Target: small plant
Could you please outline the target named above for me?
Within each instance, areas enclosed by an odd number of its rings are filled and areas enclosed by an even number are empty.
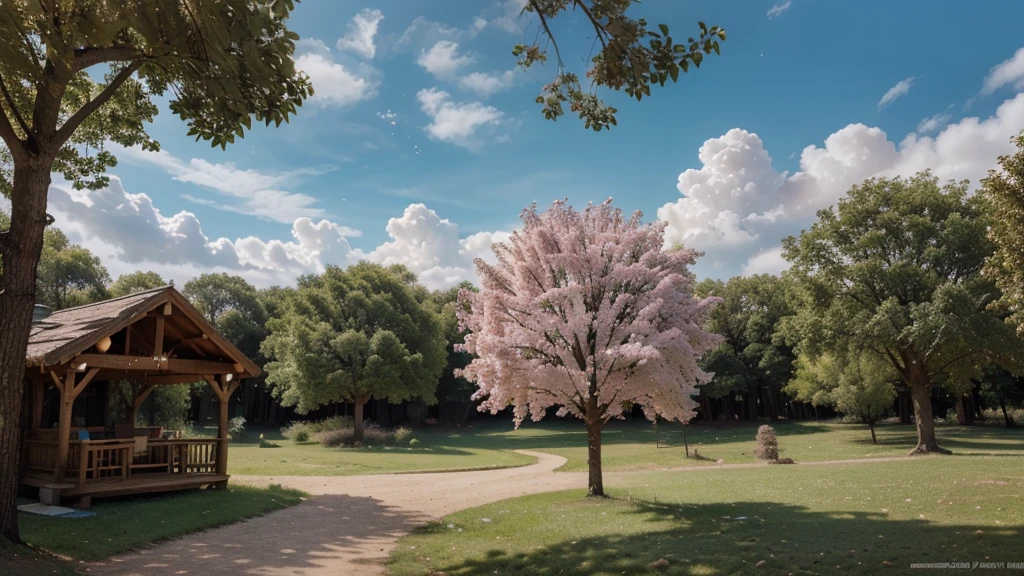
[[[310,435],[307,430],[298,430],[293,436],[293,440],[298,443],[303,443],[309,441]]]
[[[776,434],[773,428],[768,425],[763,425],[759,427],[756,438],[756,442],[757,446],[755,452],[757,459],[772,462],[779,460],[778,444]]]
[[[329,447],[346,446],[384,446],[409,445],[415,440],[410,429],[403,427],[392,430],[388,430],[370,421],[364,427],[364,437],[362,442],[355,442],[354,428],[349,428],[320,432],[317,436],[321,444]]]
[[[280,445],[269,440],[265,439],[263,434],[260,434],[259,448],[276,448],[280,447]]]
[[[246,419],[241,416],[237,416],[229,420],[228,425],[228,434],[230,439],[241,441],[244,441],[245,427]]]

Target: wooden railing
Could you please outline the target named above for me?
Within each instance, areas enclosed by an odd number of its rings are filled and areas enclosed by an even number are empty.
[[[148,440],[145,451],[136,453],[136,439],[123,439],[70,441],[65,480],[83,484],[94,481],[112,479],[126,480],[134,473],[159,472],[179,474],[216,473],[218,438],[191,439]],[[37,440],[26,440],[27,464],[31,471],[54,473],[56,468],[57,443],[53,441]]]
[[[31,471],[45,472],[50,474],[54,474],[56,469],[56,460],[57,444],[56,440],[47,440],[27,439],[25,442],[25,452],[27,456],[27,468]]]

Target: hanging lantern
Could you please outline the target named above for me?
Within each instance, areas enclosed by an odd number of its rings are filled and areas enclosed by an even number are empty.
[[[110,349],[111,345],[111,340],[109,336],[105,336],[96,342],[95,346],[98,352],[102,353],[106,353]]]

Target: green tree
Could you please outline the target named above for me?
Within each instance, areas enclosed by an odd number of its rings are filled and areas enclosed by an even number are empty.
[[[999,292],[979,271],[993,248],[985,233],[989,224],[980,199],[969,194],[966,182],[939,185],[937,178],[926,172],[912,178],[872,179],[853,187],[837,206],[819,211],[817,222],[798,237],[784,239],[785,257],[793,263],[792,274],[798,285],[799,313],[785,320],[786,332],[801,352],[813,358],[828,351],[836,355],[870,353],[885,358],[912,393],[919,441],[912,453],[946,452],[936,443],[931,398],[932,389],[937,385],[958,392],[979,374],[982,361],[1011,366],[1024,352],[1021,343],[1002,320],[985,309]]]
[[[37,272],[37,303],[45,305],[57,310],[101,300],[107,297],[105,284],[109,281],[109,275],[99,258],[80,245],[72,244],[63,232],[55,228],[45,230],[44,243]]]
[[[1006,428],[1014,428],[1017,424],[1008,412],[1008,408],[1024,408],[1024,378],[1016,377],[1008,371],[995,365],[988,365],[985,370],[985,374],[981,389],[981,395],[988,405],[998,406],[1002,413]]]
[[[457,423],[463,422],[468,416],[473,404],[472,397],[478,386],[456,374],[471,362],[472,355],[455,347],[463,343],[467,332],[460,329],[456,313],[459,291],[464,290],[477,291],[470,282],[463,282],[459,285],[446,290],[439,290],[432,293],[430,297],[442,327],[443,336],[446,343],[446,362],[439,381],[436,394],[438,401],[442,403],[442,417]],[[451,411],[445,412],[444,407],[450,407]]]
[[[138,271],[119,276],[108,289],[111,297],[121,297],[134,293],[162,287],[168,284],[158,273],[150,271]]]
[[[999,157],[1000,169],[990,171],[989,176],[983,179],[978,194],[988,200],[991,225],[988,236],[996,248],[986,263],[986,273],[993,277],[1003,294],[997,304],[998,308],[1008,313],[1008,321],[1015,325],[1019,334],[1024,336],[1024,241],[1024,132],[1014,139],[1018,150],[1013,154]]]
[[[206,273],[185,283],[182,293],[215,327],[223,313],[233,310],[254,321],[262,323],[265,319],[265,312],[259,298],[257,290],[242,277],[223,273]]]
[[[735,277],[726,282],[718,280],[704,280],[697,285],[695,292],[699,297],[717,296],[723,300],[711,313],[707,329],[724,336],[723,344],[702,359],[705,369],[716,374],[711,384],[702,387],[712,398],[737,394],[746,395],[749,406],[754,406],[754,398],[760,398],[765,408],[765,414],[776,421],[781,413],[781,392],[793,374],[794,353],[791,346],[775,332],[782,318],[794,314],[786,298],[786,281],[780,277],[764,274],[747,277]]]
[[[877,443],[875,424],[886,417],[893,403],[896,392],[893,382],[895,376],[890,365],[884,359],[867,356],[861,356],[847,363],[839,378],[839,384],[832,393],[836,409],[847,416],[851,416],[868,425],[873,443]]]
[[[43,230],[53,219],[46,214],[47,194],[52,172],[59,172],[78,188],[105,185],[104,171],[117,161],[104,145],[109,141],[156,151],[159,145],[146,134],[145,126],[158,112],[153,100],[167,95],[169,110],[188,124],[189,134],[221,148],[245,133],[254,119],[268,124],[286,121],[311,91],[307,77],[296,70],[292,56],[298,36],[285,26],[295,0],[192,2],[173,0],[9,0],[0,9],[0,133],[4,146],[0,161],[0,191],[11,200],[11,226],[0,233],[0,253],[4,267],[0,282],[0,417],[0,470],[18,470],[20,454],[19,421],[25,353],[35,297],[36,271],[43,246]],[[0,535],[18,542],[16,506],[17,474],[4,474],[0,480]]]
[[[363,405],[372,398],[385,399],[394,403],[418,398],[433,404],[438,381],[445,364],[445,342],[441,324],[426,298],[427,292],[413,285],[414,277],[401,267],[385,268],[379,265],[362,262],[346,270],[331,266],[321,275],[303,277],[283,316],[270,321],[271,333],[263,343],[263,353],[272,360],[267,365],[267,381],[283,404],[304,413],[333,402],[348,401],[354,404],[355,439],[363,439]]]

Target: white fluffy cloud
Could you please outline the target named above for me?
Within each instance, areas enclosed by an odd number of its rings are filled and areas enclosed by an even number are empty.
[[[496,108],[477,102],[454,102],[449,93],[435,88],[421,90],[416,94],[422,109],[431,119],[431,123],[424,128],[431,138],[475,150],[482,144],[481,130],[492,129],[500,125],[504,116],[502,112]]]
[[[308,99],[309,103],[326,107],[343,107],[376,97],[380,82],[375,78],[380,74],[373,68],[364,64],[345,64],[338,62],[327,46],[322,41],[315,39],[300,40],[299,49],[300,54],[295,58],[296,68],[307,73],[314,88],[314,95]]]
[[[322,272],[327,264],[347,266],[364,259],[385,264],[403,264],[418,275],[422,283],[431,289],[448,287],[464,280],[476,281],[473,259],[477,257],[492,258],[491,243],[509,238],[506,232],[482,232],[461,238],[458,226],[421,204],[410,205],[401,216],[388,220],[387,231],[391,239],[368,252],[352,246],[349,239],[360,236],[360,232],[333,222],[300,217],[292,223],[291,239],[263,239],[253,236],[232,240],[225,238],[212,239],[207,236],[195,214],[184,211],[166,217],[147,194],[126,192],[119,178],[112,176],[109,187],[94,191],[75,191],[64,182],[51,186],[49,211],[55,216],[56,224],[75,241],[82,244],[101,257],[113,276],[141,269],[151,269],[170,279],[184,281],[203,272],[224,271],[241,275],[257,285],[293,284],[297,275]]]
[[[1011,86],[1017,90],[1024,90],[1024,48],[1019,48],[1012,57],[993,67],[984,80],[981,95],[988,95],[1005,86]]]
[[[231,163],[212,163],[203,159],[193,158],[187,162],[172,155],[165,150],[154,152],[145,151],[138,147],[126,148],[111,144],[118,157],[127,161],[154,165],[163,169],[176,180],[193,184],[218,193],[217,199],[203,198],[188,194],[182,196],[191,201],[225,210],[290,224],[300,217],[316,218],[324,216],[324,211],[316,205],[317,199],[306,194],[289,192],[282,189],[306,177],[320,174],[330,169],[307,168],[282,172],[271,172],[239,168]]]
[[[417,60],[418,64],[436,77],[446,79],[453,78],[461,68],[476,61],[476,56],[470,53],[464,54],[459,52],[459,45],[455,42],[443,40],[433,45],[429,50],[423,50]]]
[[[356,15],[349,24],[346,35],[337,41],[337,49],[342,50],[351,50],[369,59],[373,58],[376,52],[375,39],[380,22],[384,17],[381,10],[365,8]]]
[[[474,72],[460,78],[458,83],[461,87],[472,91],[485,98],[497,92],[511,87],[515,82],[516,76],[514,71],[509,70],[502,73],[478,72]]]
[[[743,275],[770,274],[777,275],[789,268],[790,264],[783,256],[783,250],[781,246],[761,251],[750,257],[741,270]]]
[[[824,146],[807,146],[800,155],[800,170],[792,175],[775,170],[759,136],[736,128],[704,143],[698,155],[703,166],[680,173],[678,188],[684,197],[658,209],[658,218],[667,222],[666,244],[680,243],[706,252],[708,264],[731,273],[777,269],[781,252],[770,250],[758,253],[758,249],[787,235],[796,233],[814,217],[816,210],[835,204],[853,184],[874,176],[908,176],[928,168],[941,179],[970,179],[974,184],[996,165],[997,157],[1013,150],[1009,139],[1024,126],[1024,93],[1002,103],[989,118],[968,117],[944,126],[934,137],[911,133],[896,145],[881,129],[860,124],[849,125],[825,138]]]
[[[886,107],[899,98],[908,93],[914,82],[914,77],[909,77],[903,80],[902,80],[888,90],[877,104],[878,111]]]

